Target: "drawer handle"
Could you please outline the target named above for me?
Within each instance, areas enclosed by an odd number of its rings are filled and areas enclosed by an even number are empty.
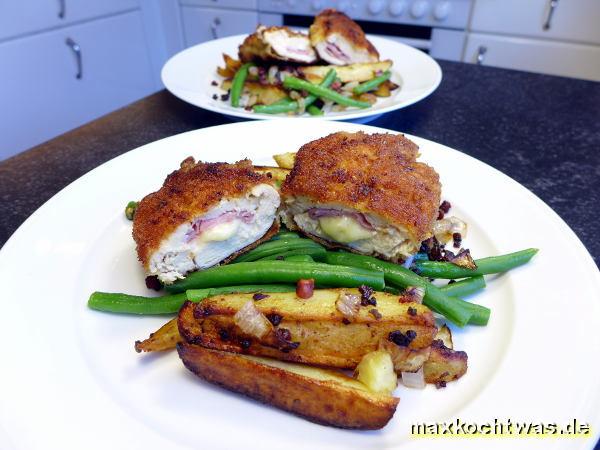
[[[211,31],[213,38],[214,39],[218,39],[218,26],[221,25],[221,19],[220,21],[219,17],[215,17],[212,22],[210,26]]]
[[[544,22],[543,26],[543,30],[547,31],[548,30],[550,29],[551,25],[551,21],[556,8],[558,4],[558,0],[550,0],[549,7],[545,22]]]
[[[77,68],[77,72],[75,76],[76,79],[82,79],[82,58],[81,49],[80,45],[75,42],[72,38],[66,38],[66,44],[73,52],[76,58]]]
[[[487,47],[485,46],[479,46],[477,51],[476,60],[476,64],[478,65],[482,65],[484,61],[485,56],[487,52]]]
[[[60,19],[64,19],[66,15],[66,0],[58,0],[59,2],[59,9],[58,16]]]

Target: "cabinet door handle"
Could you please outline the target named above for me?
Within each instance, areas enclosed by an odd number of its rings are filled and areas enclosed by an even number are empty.
[[[213,38],[214,39],[218,39],[218,27],[221,23],[221,19],[220,21],[219,17],[215,17],[212,22],[210,26],[211,31]]]
[[[484,61],[485,55],[487,52],[487,47],[485,46],[479,46],[477,50],[476,60],[476,64],[478,65],[482,65]]]
[[[66,44],[73,52],[76,58],[77,70],[76,76],[75,74],[76,79],[82,79],[82,58],[81,49],[80,45],[76,43],[71,37],[66,39]]]
[[[558,4],[558,0],[550,0],[548,12],[545,20],[543,26],[543,30],[547,31],[548,30],[550,29],[551,25],[551,21],[556,8]]]
[[[64,19],[66,15],[66,0],[58,0],[59,4],[59,9],[58,16],[60,19]]]

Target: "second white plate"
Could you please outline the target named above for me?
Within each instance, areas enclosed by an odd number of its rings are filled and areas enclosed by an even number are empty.
[[[222,78],[216,72],[217,66],[223,66],[223,52],[237,58],[238,47],[247,35],[237,35],[203,43],[186,49],[169,59],[162,70],[162,80],[168,90],[177,97],[189,103],[202,108],[234,117],[249,119],[272,119],[276,117],[284,117],[295,118],[295,116],[259,114],[240,108],[234,108],[229,103],[220,99],[220,95],[224,93],[218,86],[212,86],[213,81],[220,82]],[[363,110],[354,108],[343,111],[329,113],[320,118],[328,120],[359,120],[363,122],[387,112],[408,106],[424,98],[433,92],[441,82],[442,72],[436,61],[421,51],[399,42],[384,38],[370,35],[369,39],[378,50],[382,60],[389,59],[393,61],[392,72],[392,80],[401,86],[389,98],[380,98],[374,106]],[[312,117],[306,114],[302,117]],[[214,99],[215,93],[219,98]]]

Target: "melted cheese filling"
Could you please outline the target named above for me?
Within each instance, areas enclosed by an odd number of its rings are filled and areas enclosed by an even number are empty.
[[[333,217],[322,217],[318,219],[321,229],[325,235],[334,240],[341,243],[348,243],[370,238],[377,234],[374,232],[365,228],[352,217],[344,216],[337,216]]]

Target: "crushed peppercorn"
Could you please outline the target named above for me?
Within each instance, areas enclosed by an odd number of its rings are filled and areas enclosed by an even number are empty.
[[[414,330],[409,330],[405,333],[403,333],[399,330],[389,332],[388,339],[389,340],[399,346],[408,347],[412,341],[416,338],[417,334]]]
[[[410,307],[407,309],[407,313],[411,316],[413,317],[417,315],[417,311],[416,308],[412,307]]]
[[[382,315],[377,309],[373,308],[374,309],[370,309],[369,312],[376,320],[380,320],[382,317]]]
[[[251,343],[251,341],[247,339],[241,339],[239,343],[243,349],[248,349],[250,347]]]
[[[224,329],[221,329],[219,332],[220,339],[223,341],[227,341],[231,338],[230,337],[228,330]]]
[[[252,300],[258,301],[269,297],[269,295],[261,293],[255,293],[252,298],[254,299]]]
[[[266,315],[267,319],[275,326],[278,326],[281,322],[283,318],[281,315],[275,313],[271,313]]]

